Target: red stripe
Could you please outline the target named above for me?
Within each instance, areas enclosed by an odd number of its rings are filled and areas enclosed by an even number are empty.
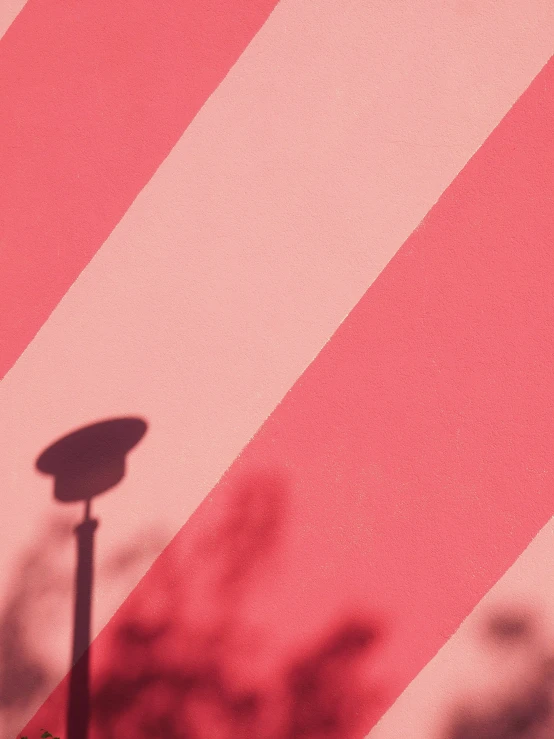
[[[281,738],[360,736],[423,667],[554,512],[554,384],[551,379],[554,356],[554,210],[554,152],[550,130],[554,107],[554,63],[549,64],[411,237],[191,520],[187,523],[95,643],[98,737],[147,736],[140,728],[157,717],[168,735],[225,736],[222,725],[243,726],[232,736]],[[375,615],[385,623],[380,652],[367,651],[365,689],[377,681],[383,692],[359,725],[347,709],[357,694],[352,661],[364,655],[364,639]],[[50,719],[54,731],[64,699],[60,688],[32,724],[38,726]],[[276,480],[256,477],[265,469],[275,469],[289,487],[287,497]],[[261,702],[237,700],[253,690]],[[326,628],[337,623],[344,631],[327,636]],[[347,625],[354,615],[359,626]]]
[[[267,17],[277,0],[55,0],[30,0],[0,42],[0,141],[0,346],[0,378],[7,372],[148,180]]]

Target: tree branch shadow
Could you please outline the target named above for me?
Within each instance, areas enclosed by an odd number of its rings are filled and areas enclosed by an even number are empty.
[[[261,577],[271,578],[272,568],[278,568],[282,537],[286,534],[288,485],[278,474],[262,473],[249,477],[233,488],[209,526],[199,528],[185,553],[170,545],[135,589],[91,647],[90,739],[205,739],[353,739],[364,728],[378,698],[378,687],[365,685],[360,673],[381,639],[381,627],[374,618],[340,612],[328,628],[287,653],[282,652],[279,663],[263,659],[275,636],[262,624],[254,626],[248,616],[250,597]],[[60,684],[22,733],[31,736],[44,726],[65,739],[64,714],[67,707],[67,679]],[[113,568],[125,568],[135,555],[132,548],[111,559]]]
[[[519,653],[519,661],[526,665],[525,669],[508,689],[504,689],[492,699],[487,699],[479,703],[459,706],[454,713],[444,734],[444,739],[549,739],[554,736],[554,652],[541,638],[537,625],[537,620],[530,610],[513,609],[509,608],[492,613],[486,623],[482,636],[484,649],[493,650],[509,664],[510,656]]]

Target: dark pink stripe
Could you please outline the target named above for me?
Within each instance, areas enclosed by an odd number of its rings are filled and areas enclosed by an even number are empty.
[[[7,372],[102,243],[268,16],[277,0],[40,0],[30,0],[0,42],[0,378]]]

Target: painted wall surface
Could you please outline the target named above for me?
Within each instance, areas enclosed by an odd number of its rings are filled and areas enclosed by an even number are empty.
[[[554,8],[549,2],[453,3],[278,3],[207,3],[91,2],[81,6],[30,0],[1,39],[3,127],[0,258],[2,360],[0,466],[4,514],[0,559],[0,718],[5,736],[14,736],[49,697],[27,729],[63,730],[67,683],[54,690],[69,668],[75,546],[72,529],[83,511],[53,502],[51,480],[33,468],[37,455],[60,435],[100,418],[137,414],[149,421],[148,433],[130,456],[124,483],[93,505],[98,518],[93,621],[93,736],[156,736],[156,730],[200,732],[199,736],[348,737],[371,737],[453,735],[447,720],[477,669],[490,690],[505,689],[497,652],[485,658],[475,639],[489,608],[541,609],[547,632],[554,620],[548,589],[552,472],[552,207],[552,62]],[[529,639],[516,646],[524,669]]]

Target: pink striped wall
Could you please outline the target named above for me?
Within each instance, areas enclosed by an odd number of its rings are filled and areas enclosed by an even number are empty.
[[[100,417],[139,412],[151,422],[148,437],[132,456],[129,475],[122,487],[99,502],[99,558],[94,633],[100,630],[321,348],[406,238],[550,56],[554,16],[549,3],[537,3],[531,18],[518,4],[454,5],[383,3],[370,11],[364,3],[304,5],[283,1],[173,148],[182,131],[267,15],[270,4],[229,24],[219,14],[230,47],[222,46],[223,31],[197,16],[196,76],[189,75],[188,58],[175,53],[194,5],[174,7],[175,19],[138,2],[132,28],[105,3],[78,14],[31,0],[0,44],[5,69],[13,66],[5,87],[12,113],[3,202],[4,371],[21,355],[0,385],[3,425],[0,464],[7,515],[1,553],[4,613],[17,593],[13,577],[30,542],[38,542],[54,510],[47,481],[31,467],[38,452],[61,433]],[[266,569],[257,569],[244,607],[256,626],[273,629],[268,653],[259,660],[260,674],[349,610],[361,615],[368,608],[392,623],[377,669],[388,688],[361,734],[425,664],[548,518],[546,493],[518,518],[517,536],[505,541],[520,488],[500,503],[492,494],[530,451],[525,480],[546,491],[549,469],[536,438],[548,440],[548,420],[532,416],[548,389],[539,364],[533,387],[521,381],[526,366],[549,351],[544,327],[550,319],[547,254],[539,248],[552,224],[539,205],[551,171],[542,123],[539,80],[434,211],[435,235],[419,230],[363,300],[375,309],[358,307],[232,470],[282,467],[291,484],[287,529],[268,591]],[[24,648],[52,667],[44,684],[24,705],[4,711],[5,725],[16,731],[37,709],[67,665],[70,590],[71,541],[63,531],[53,558],[59,570],[57,600],[27,620]],[[427,336],[410,315],[416,305],[445,321],[434,324],[435,362],[443,363],[442,383],[431,386]],[[215,514],[204,506],[178,536],[187,553],[191,536],[216,524],[230,478],[214,491]],[[147,543],[130,568],[116,576],[110,562],[148,532]],[[504,252],[505,261],[481,259],[518,232],[530,251]],[[435,485],[441,478],[468,503],[454,515]],[[404,498],[414,479],[429,498],[424,510]],[[476,405],[480,393],[489,403],[495,387],[503,390],[511,405]],[[464,417],[454,456],[447,456],[456,412]],[[490,529],[494,509],[494,557],[478,533]],[[392,429],[375,437],[371,420],[376,415]],[[457,377],[454,357],[477,362]],[[80,60],[67,75],[60,49]],[[413,399],[398,389],[403,376],[416,388]],[[400,425],[402,403],[408,403],[414,421]],[[487,454],[495,457],[492,471],[473,463]],[[434,592],[450,580],[455,570],[457,591]],[[348,387],[367,394],[345,401],[343,384]],[[378,504],[363,491],[383,485]],[[474,337],[467,306],[483,331]],[[380,462],[364,463],[368,443]],[[365,577],[369,560],[382,575]],[[118,624],[116,619],[102,638],[106,645]],[[451,547],[446,559],[433,536]],[[99,253],[73,281],[107,236]],[[103,43],[105,66],[96,64]],[[424,424],[426,446],[416,433]],[[408,347],[400,340],[415,331]],[[368,383],[363,372],[379,373]]]

